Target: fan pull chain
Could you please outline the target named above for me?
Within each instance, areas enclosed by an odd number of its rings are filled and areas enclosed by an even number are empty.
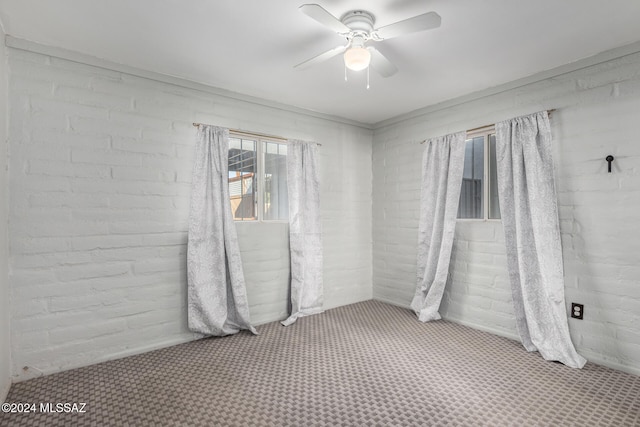
[[[347,76],[347,68],[345,63],[344,72],[344,77],[346,83],[348,81]]]
[[[371,67],[367,66],[367,84],[366,88],[369,89],[370,87],[370,77],[369,72],[370,68]]]

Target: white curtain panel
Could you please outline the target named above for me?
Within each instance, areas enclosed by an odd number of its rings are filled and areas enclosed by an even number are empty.
[[[291,270],[291,316],[281,323],[286,326],[292,324],[300,317],[323,312],[323,259],[320,211],[319,182],[317,164],[317,154],[318,148],[316,143],[293,140],[289,140],[287,148],[287,179],[289,206],[289,231]]]
[[[243,329],[257,333],[250,322],[249,309],[236,230],[231,210],[228,185],[228,165],[229,133],[228,129],[205,125],[200,125],[198,129],[192,183],[188,238],[187,268],[188,276],[188,322],[190,330],[207,335],[223,336],[236,333]]]
[[[424,322],[440,319],[439,308],[447,281],[454,237],[463,174],[465,147],[465,131],[425,141],[425,148],[422,161],[422,170],[417,267],[417,286],[415,295],[410,306],[416,313],[420,321]]]
[[[518,332],[527,351],[537,351],[547,360],[558,361],[570,367],[581,368],[587,361],[575,351],[569,332],[566,311],[564,291],[563,263],[551,145],[552,138],[547,111],[496,123],[496,148],[498,185],[501,214],[504,230],[509,274],[515,310]]]

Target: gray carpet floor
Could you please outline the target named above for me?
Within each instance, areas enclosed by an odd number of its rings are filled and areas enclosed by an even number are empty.
[[[204,339],[156,351],[13,384],[7,402],[86,402],[85,413],[42,413],[0,414],[0,426],[447,426],[640,426],[640,377],[588,363],[584,369],[577,370],[544,360],[536,353],[528,353],[516,342],[446,321],[419,323],[411,311],[375,301],[369,301],[326,311],[322,314],[300,319],[292,326],[284,327],[277,323],[259,326],[259,337],[244,332],[230,337]]]

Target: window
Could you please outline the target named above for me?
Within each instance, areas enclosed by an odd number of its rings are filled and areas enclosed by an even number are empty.
[[[229,177],[229,191],[232,211],[235,221],[270,221],[287,220],[288,216],[287,173],[286,166],[287,145],[281,141],[240,134],[231,133],[229,143],[229,159],[228,163]]]
[[[474,132],[466,142],[463,177],[458,214],[458,219],[500,219],[500,213],[498,196],[495,147],[496,139],[493,126],[489,128]]]

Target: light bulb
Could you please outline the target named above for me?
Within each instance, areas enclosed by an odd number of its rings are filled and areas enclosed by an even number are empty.
[[[344,54],[344,61],[347,68],[354,71],[360,71],[365,69],[369,66],[371,58],[371,54],[366,48],[362,47],[350,47]]]

